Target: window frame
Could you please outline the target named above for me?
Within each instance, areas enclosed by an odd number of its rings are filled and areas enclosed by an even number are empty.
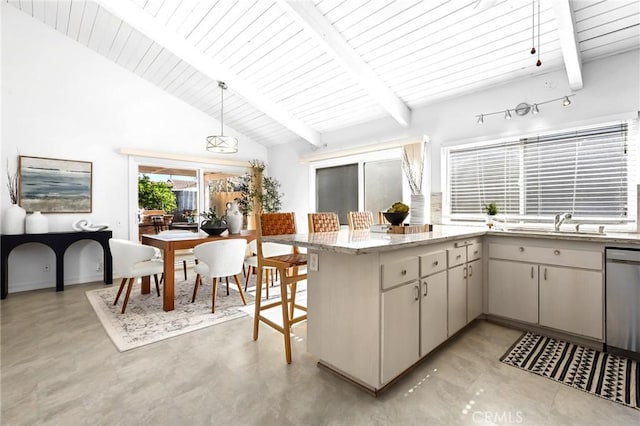
[[[441,148],[442,218],[444,224],[450,224],[469,225],[483,223],[487,218],[482,214],[472,214],[464,215],[458,214],[453,217],[451,212],[450,193],[451,178],[450,173],[450,153],[457,150],[478,148],[511,144],[528,139],[545,138],[550,136],[579,131],[590,130],[613,125],[627,124],[628,171],[627,176],[627,219],[623,221],[618,218],[595,217],[577,221],[577,223],[607,225],[606,229],[613,231],[636,231],[638,218],[638,195],[639,191],[638,170],[640,166],[640,140],[638,126],[638,119],[620,119],[613,121],[601,122],[567,128],[558,128],[547,131],[521,135],[515,134],[508,137],[494,138],[466,143],[451,144]],[[522,155],[520,166],[520,215],[499,215],[500,219],[506,221],[510,225],[515,223],[520,226],[530,226],[547,228],[553,221],[553,217],[528,215],[522,214],[524,210],[524,196],[525,188],[522,182],[524,175],[524,155]]]

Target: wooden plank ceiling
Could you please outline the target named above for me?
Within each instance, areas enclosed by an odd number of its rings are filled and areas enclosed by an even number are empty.
[[[218,79],[227,82],[224,104],[225,125],[267,146],[299,140],[320,145],[323,133],[390,116],[401,126],[409,125],[411,110],[436,101],[556,69],[577,70],[569,78],[574,88],[581,88],[580,63],[640,48],[640,6],[636,0],[587,1],[537,0],[456,0],[444,1],[398,0],[314,0],[310,1],[226,0],[145,0],[50,1],[11,0],[7,2],[216,119],[220,118],[220,95]],[[535,55],[531,56],[532,34],[543,64],[537,68]],[[562,13],[565,2],[569,13]]]

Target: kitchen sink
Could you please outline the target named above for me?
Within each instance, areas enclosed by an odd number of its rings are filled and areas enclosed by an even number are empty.
[[[504,232],[530,233],[550,235],[573,235],[596,236],[603,236],[607,234],[596,230],[577,230],[573,229],[561,230],[534,228],[528,228],[509,228]]]

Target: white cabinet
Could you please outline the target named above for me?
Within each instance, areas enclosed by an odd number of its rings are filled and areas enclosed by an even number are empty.
[[[569,268],[546,266],[541,266],[540,290],[540,325],[546,326],[582,335],[599,339],[603,338],[603,298],[602,273],[598,271],[578,270]]]
[[[454,334],[467,324],[466,318],[467,314],[467,296],[466,265],[461,265],[448,269],[448,337]]]
[[[489,290],[488,297],[489,301],[488,308],[490,314],[531,323],[538,323],[538,265],[502,260],[490,259],[489,264]]]
[[[382,295],[382,383],[388,382],[416,362],[419,358],[419,319],[420,293],[417,281],[386,291]]]
[[[447,271],[442,271],[433,275],[426,277],[421,280],[420,335],[421,356],[426,355],[447,339]]]
[[[478,259],[468,263],[467,270],[467,322],[470,322],[483,313],[483,287],[482,260]]]
[[[603,339],[603,254],[601,250],[589,250],[587,245],[575,246],[553,240],[545,242],[514,244],[489,244],[489,313],[495,315],[527,322],[567,332],[601,340]]]

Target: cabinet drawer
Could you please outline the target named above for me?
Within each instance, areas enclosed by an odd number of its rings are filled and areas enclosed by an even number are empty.
[[[420,256],[420,275],[424,277],[438,272],[446,269],[446,251],[445,250],[430,253]]]
[[[382,289],[385,290],[393,287],[399,284],[418,279],[418,257],[412,257],[410,258],[404,259],[394,262],[385,263],[381,266],[382,272]]]
[[[523,261],[544,264],[564,266],[598,270],[602,270],[602,263],[603,253],[596,251],[579,250],[562,248],[521,246],[500,244],[491,244],[489,250],[490,258]]]
[[[460,248],[449,249],[447,250],[448,264],[449,268],[460,265],[466,263],[466,247],[458,247]]]
[[[476,243],[475,243],[468,246],[467,259],[468,262],[482,258],[482,244]]]

